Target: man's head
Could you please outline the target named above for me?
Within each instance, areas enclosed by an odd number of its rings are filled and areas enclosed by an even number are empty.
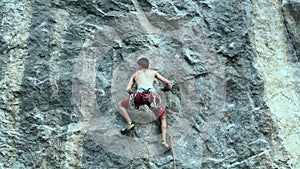
[[[137,62],[137,64],[143,68],[148,69],[149,65],[149,60],[146,58],[140,58]]]

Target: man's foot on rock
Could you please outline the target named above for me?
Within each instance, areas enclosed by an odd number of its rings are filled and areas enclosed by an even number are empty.
[[[135,127],[134,123],[129,124],[126,128],[121,129],[121,134],[125,134],[134,129],[134,125]]]
[[[162,141],[162,143],[161,143],[163,147],[168,148],[169,148],[169,145],[165,142],[167,141]]]

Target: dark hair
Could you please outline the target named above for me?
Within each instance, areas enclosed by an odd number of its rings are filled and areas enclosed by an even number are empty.
[[[137,64],[143,67],[144,68],[148,69],[149,65],[149,60],[146,58],[140,58],[137,62]]]

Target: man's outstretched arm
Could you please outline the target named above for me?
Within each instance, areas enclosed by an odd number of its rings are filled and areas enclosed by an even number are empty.
[[[157,71],[155,74],[155,77],[162,82],[170,89],[172,88],[172,86],[169,80],[160,75]]]
[[[127,86],[126,91],[130,94],[134,93],[132,89],[133,85],[135,84],[134,75],[132,75]]]

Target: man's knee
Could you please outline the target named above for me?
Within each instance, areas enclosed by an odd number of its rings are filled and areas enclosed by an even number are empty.
[[[129,105],[125,103],[122,101],[120,101],[117,105],[120,110],[120,108],[129,109]]]
[[[120,100],[117,105],[120,106],[122,106],[122,102]]]
[[[117,107],[121,107],[125,108],[121,100],[120,103],[119,101],[117,105],[119,106]]]
[[[166,116],[164,115],[160,117],[160,119],[162,123],[166,123]]]

